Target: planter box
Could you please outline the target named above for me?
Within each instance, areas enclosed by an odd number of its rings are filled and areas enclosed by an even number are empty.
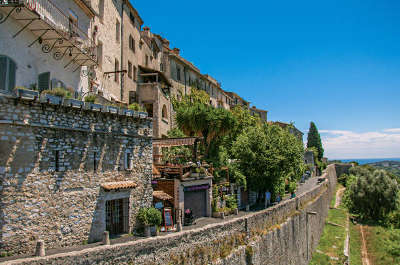
[[[123,108],[119,108],[119,110],[118,114],[122,116],[127,116],[127,113],[128,109]]]
[[[30,101],[34,101],[35,99],[39,97],[39,93],[40,92],[31,90],[23,89],[16,89],[15,92],[17,97],[24,100]]]
[[[148,113],[146,112],[139,112],[139,117],[143,119],[148,117]]]
[[[102,111],[103,106],[102,105],[89,102],[84,102],[84,109],[88,110],[97,111],[97,112]]]
[[[40,96],[40,102],[42,103],[46,103],[54,105],[61,105],[63,101],[63,98],[56,96],[47,94],[43,94],[41,95]]]
[[[79,108],[79,109],[83,107],[84,104],[85,103],[79,100],[73,99],[64,99],[63,105],[66,106],[75,108]]]
[[[112,114],[118,114],[119,110],[119,108],[117,107],[112,106],[108,106],[108,112]]]
[[[125,115],[131,117],[133,117],[135,113],[135,111],[133,110],[126,110]]]

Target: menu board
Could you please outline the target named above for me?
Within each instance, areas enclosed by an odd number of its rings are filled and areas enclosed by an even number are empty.
[[[172,210],[169,208],[165,208],[163,211],[164,218],[165,224],[165,228],[167,229],[169,228],[173,228],[174,226],[172,216]]]

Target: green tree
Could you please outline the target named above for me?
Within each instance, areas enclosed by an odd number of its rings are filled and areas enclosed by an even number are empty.
[[[233,116],[231,112],[221,108],[216,108],[199,102],[195,102],[191,104],[177,104],[175,109],[176,113],[176,121],[178,126],[186,135],[193,136],[199,136],[204,138],[205,152],[205,158],[209,157],[210,148],[219,137],[227,134],[235,127],[236,121],[235,117]]]
[[[345,196],[345,202],[350,211],[354,213],[359,214],[361,218],[366,219],[381,220],[385,219],[390,212],[397,209],[397,195],[399,191],[399,184],[383,170],[376,170],[372,172],[367,168],[363,167],[358,167],[349,171],[352,174],[356,174],[356,178],[346,183],[347,188]]]
[[[314,122],[311,122],[308,134],[307,143],[307,148],[311,148],[314,147],[317,149],[318,153],[318,160],[321,161],[323,157],[324,151],[321,140],[320,135],[316,126]]]
[[[233,144],[232,153],[237,162],[237,166],[240,171],[247,178],[247,184],[249,188],[260,193],[270,190],[275,195],[284,193],[286,179],[290,182],[298,180],[301,176],[305,168],[303,159],[304,149],[302,143],[292,134],[276,125],[264,125],[246,128]]]

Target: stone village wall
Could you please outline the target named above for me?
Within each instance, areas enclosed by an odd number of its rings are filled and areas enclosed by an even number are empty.
[[[112,199],[129,198],[129,233],[135,228],[135,217],[139,207],[150,206],[152,202],[151,178],[152,174],[152,120],[148,118],[135,118],[122,115],[92,111],[63,106],[56,106],[45,103],[22,101],[11,95],[0,94],[0,252],[6,252],[10,254],[33,253],[37,239],[42,239],[49,248],[65,247],[101,240],[106,227],[105,220],[105,201]],[[138,187],[128,190],[107,192],[100,187],[101,183],[126,180],[135,181]],[[132,153],[133,159],[132,168],[126,171],[124,167],[124,155],[127,150]],[[59,172],[55,172],[55,154],[57,150],[59,158],[58,164]]]
[[[234,265],[247,264],[265,264],[282,265],[293,264],[300,265],[308,263],[322,233],[329,206],[330,201],[334,193],[337,179],[335,165],[330,165],[325,172],[326,181],[307,192],[300,195],[296,198],[284,202],[268,209],[224,222],[210,225],[189,231],[170,234],[166,236],[145,239],[108,246],[100,246],[85,250],[53,255],[41,258],[37,257],[13,261],[7,264],[197,264],[230,264]]]

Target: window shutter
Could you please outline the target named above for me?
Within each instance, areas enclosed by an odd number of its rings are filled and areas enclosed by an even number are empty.
[[[9,77],[8,84],[9,82],[8,90],[12,91],[15,87],[16,79],[16,65],[12,60],[8,60],[9,62],[9,71],[8,75]]]
[[[50,72],[46,72],[41,74],[40,74],[38,78],[38,87],[40,92],[44,90],[48,90],[50,85]]]
[[[6,57],[0,56],[0,90],[5,90],[6,88],[6,81],[7,65],[7,61]]]

